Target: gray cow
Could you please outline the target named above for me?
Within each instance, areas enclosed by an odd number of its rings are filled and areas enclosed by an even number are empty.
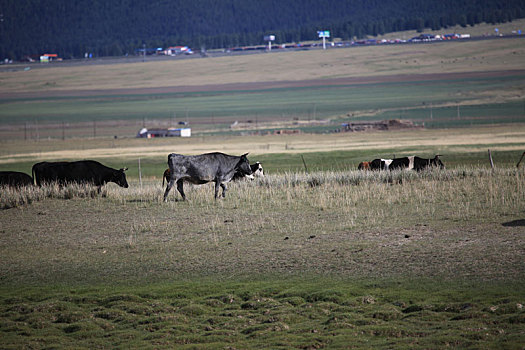
[[[217,152],[199,155],[187,156],[173,153],[168,156],[168,164],[170,172],[170,180],[167,185],[164,195],[164,201],[166,201],[169,192],[175,183],[177,183],[177,189],[185,201],[186,197],[183,188],[183,182],[187,181],[194,184],[204,184],[210,182],[215,182],[215,198],[217,198],[219,193],[219,186],[223,189],[222,194],[223,198],[227,189],[225,183],[230,181],[236,172],[248,175],[253,174],[247,157],[247,153],[241,156],[233,156]]]

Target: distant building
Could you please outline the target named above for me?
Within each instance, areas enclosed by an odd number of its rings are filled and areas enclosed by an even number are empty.
[[[57,61],[61,61],[62,59],[57,56],[59,55],[55,54],[44,54],[40,56],[40,62],[50,62],[54,60]]]
[[[145,138],[166,137],[191,137],[191,128],[179,128],[157,129],[152,129],[142,128],[138,133],[136,137],[139,138]]]
[[[164,50],[164,54],[170,56],[174,56],[182,54],[193,54],[193,52],[189,47],[185,46],[176,46],[172,47],[168,47],[168,48]]]

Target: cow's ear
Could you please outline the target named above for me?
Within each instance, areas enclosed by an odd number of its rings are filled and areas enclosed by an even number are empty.
[[[121,168],[120,171],[124,172],[128,170],[127,166],[126,168]]]
[[[241,156],[245,158],[246,158],[249,153],[246,153]]]

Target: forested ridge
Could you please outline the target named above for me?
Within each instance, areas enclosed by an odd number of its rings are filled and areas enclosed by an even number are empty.
[[[405,0],[232,0],[54,0],[3,0],[0,4],[0,58],[21,59],[26,56],[47,53],[55,53],[64,58],[83,57],[84,53],[89,52],[97,56],[115,56],[134,53],[137,48],[148,47],[164,47],[176,45],[186,45],[197,49],[204,48],[209,49],[261,44],[264,35],[275,34],[277,43],[296,42],[317,39],[317,30],[330,30],[332,35],[346,40],[371,35],[403,30],[441,29],[458,24],[464,26],[485,22],[492,23],[501,23],[525,17],[525,2],[521,0],[443,0],[439,1]]]

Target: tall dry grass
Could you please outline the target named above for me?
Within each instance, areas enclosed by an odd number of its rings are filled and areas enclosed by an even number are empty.
[[[444,219],[454,222],[487,220],[491,217],[521,213],[525,208],[525,172],[515,169],[498,169],[465,168],[450,170],[373,172],[346,171],[342,172],[290,173],[279,175],[271,175],[255,180],[228,184],[226,199],[213,199],[213,184],[196,186],[185,183],[185,190],[188,200],[182,204],[180,194],[173,188],[166,203],[162,203],[164,190],[159,181],[146,181],[141,185],[133,181],[128,189],[121,188],[113,184],[107,185],[99,195],[94,187],[82,185],[31,187],[19,189],[3,188],[0,197],[0,208],[5,209],[27,205],[50,198],[63,199],[81,198],[111,201],[121,204],[142,203],[150,205],[169,206],[175,210],[182,205],[194,208],[197,213],[213,213],[218,208],[234,208],[243,213],[260,213],[261,226],[263,221],[272,220],[269,213],[289,212],[305,214],[323,212],[337,213],[346,219],[339,224],[343,230],[361,225],[380,226],[387,217],[390,224],[394,225],[406,219],[428,221]],[[278,227],[284,232],[298,225],[290,219],[286,221],[289,227]],[[210,221],[210,229],[214,231]],[[217,222],[222,222],[218,216]]]

